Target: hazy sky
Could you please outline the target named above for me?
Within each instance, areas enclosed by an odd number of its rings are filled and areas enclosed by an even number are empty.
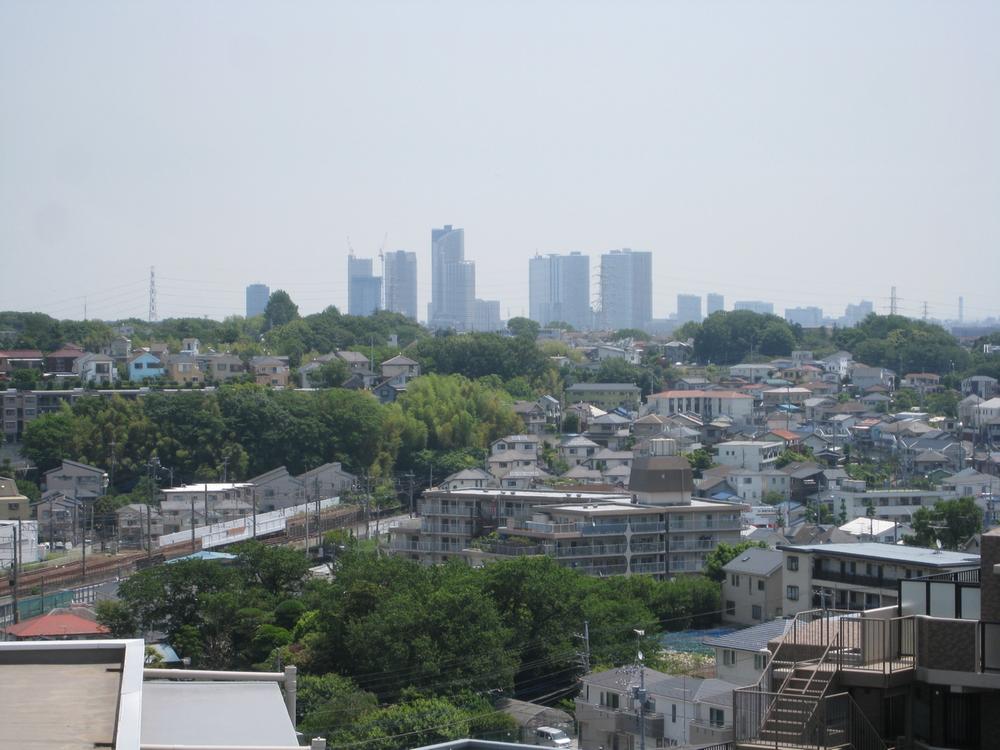
[[[305,313],[346,303],[347,237],[359,255],[374,255],[388,234],[387,248],[418,251],[421,317],[430,295],[430,227],[449,223],[466,228],[466,256],[477,263],[477,297],[501,299],[503,316],[527,313],[527,258],[536,252],[589,252],[596,273],[599,253],[619,246],[653,250],[654,315],[672,313],[677,292],[722,292],[727,299],[771,299],[780,314],[786,306],[817,305],[834,314],[864,296],[883,312],[895,283],[903,312],[953,318],[964,293],[967,319],[1000,314],[1000,3],[955,0],[738,2],[498,2],[336,2],[0,0],[0,309],[36,309],[61,317],[95,317],[146,316],[149,265],[157,266],[159,316],[242,314],[244,285],[257,281],[287,289]]]

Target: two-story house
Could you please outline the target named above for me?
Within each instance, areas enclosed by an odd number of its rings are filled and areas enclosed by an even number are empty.
[[[254,356],[249,363],[249,368],[258,384],[282,388],[288,386],[289,368],[287,358],[268,356]]]
[[[633,383],[576,383],[565,390],[566,400],[573,403],[582,402],[596,406],[606,411],[622,408],[632,412],[638,410],[641,400],[641,389]]]
[[[165,376],[167,371],[163,363],[160,358],[148,351],[139,351],[134,354],[129,361],[127,369],[128,373],[128,379],[133,382],[141,382],[147,380],[160,378]]]
[[[749,548],[723,567],[725,577],[722,583],[723,622],[745,625],[752,625],[781,617],[783,604],[782,570],[783,566],[783,552],[773,549]]]

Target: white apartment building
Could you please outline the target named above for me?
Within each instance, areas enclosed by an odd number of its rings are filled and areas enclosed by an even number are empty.
[[[784,444],[780,442],[729,441],[720,443],[716,447],[716,456],[719,463],[728,466],[740,468],[758,472],[774,468],[778,459],[784,448]]]
[[[244,517],[253,513],[254,503],[254,485],[250,483],[203,483],[161,490],[159,495],[164,534],[169,534],[196,526],[229,521]]]
[[[979,555],[909,546],[868,542],[844,544],[777,545],[784,556],[783,575],[784,594],[782,608],[784,617],[801,611],[824,607],[847,610],[865,610],[898,604],[898,592],[901,581],[933,574],[958,570],[979,565]]]
[[[695,413],[707,422],[723,416],[730,417],[736,425],[750,425],[753,420],[753,397],[737,391],[673,390],[650,395],[647,399],[647,413],[655,413],[661,416],[668,416],[680,413]]]

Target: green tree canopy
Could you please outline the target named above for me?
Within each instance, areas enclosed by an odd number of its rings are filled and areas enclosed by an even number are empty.
[[[274,328],[285,325],[299,318],[298,306],[292,300],[288,293],[283,290],[276,290],[269,297],[265,310],[264,315],[268,328]]]

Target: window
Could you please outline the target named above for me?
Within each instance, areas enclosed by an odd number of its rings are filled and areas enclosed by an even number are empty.
[[[786,598],[794,601],[799,599],[799,587],[794,585],[788,585],[786,588]]]
[[[735,601],[727,600],[726,603],[726,614],[731,616],[735,616]]]
[[[765,589],[765,583],[764,579],[758,579],[757,582],[757,590],[760,591],[764,591]]]
[[[799,571],[799,558],[796,556],[789,556],[786,561],[786,569],[790,571]]]
[[[752,618],[756,620],[762,620],[762,609],[760,605],[752,605]]]
[[[8,505],[8,510],[11,511],[19,511],[19,503],[15,502],[9,502]]]
[[[754,654],[754,666],[755,670],[762,671],[766,665],[766,654]]]
[[[724,727],[724,710],[717,708],[710,708],[709,713],[710,725],[714,727]]]
[[[731,583],[734,587],[738,587],[740,584],[740,576],[736,574],[731,574]]]
[[[736,662],[736,651],[728,649],[723,649],[723,662],[724,666],[735,666]]]
[[[612,692],[602,692],[600,695],[600,705],[617,709],[619,706],[619,694]]]

